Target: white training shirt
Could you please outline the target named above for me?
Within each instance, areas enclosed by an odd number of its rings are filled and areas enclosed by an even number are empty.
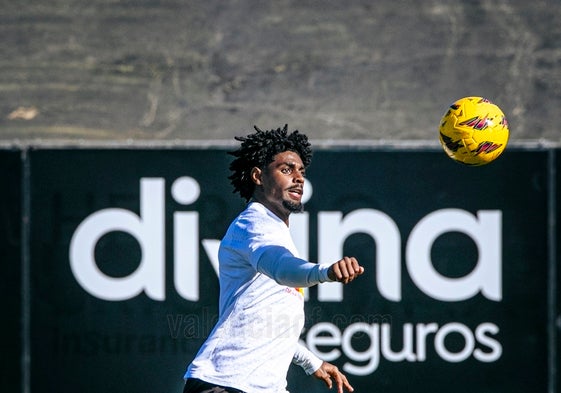
[[[310,286],[328,281],[327,272],[330,266],[311,263],[299,258],[288,228],[282,220],[260,203],[252,201],[243,212],[233,221],[221,243],[219,251],[220,289],[219,320],[187,370],[184,378],[193,377],[218,385],[231,387],[250,393],[259,392],[286,393],[286,376],[291,361],[301,366],[310,375],[321,366],[322,361],[298,342],[305,321],[303,295],[297,288]]]

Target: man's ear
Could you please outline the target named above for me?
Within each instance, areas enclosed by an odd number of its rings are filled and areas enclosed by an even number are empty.
[[[261,169],[257,167],[253,167],[250,173],[251,178],[253,182],[257,185],[262,185],[262,171]]]

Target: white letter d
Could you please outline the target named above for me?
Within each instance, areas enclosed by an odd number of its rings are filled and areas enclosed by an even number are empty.
[[[165,300],[165,279],[164,240],[165,236],[164,217],[164,180],[160,178],[141,178],[140,217],[127,209],[113,208],[104,209],[90,215],[78,227],[71,240],[69,257],[71,270],[79,284],[92,295],[105,300],[115,301],[126,300],[134,297],[144,290],[147,296],[155,300]],[[140,245],[142,258],[138,267],[130,276],[117,278],[106,275],[98,267],[95,260],[95,247],[101,236],[114,231],[120,231],[128,233],[135,237]]]

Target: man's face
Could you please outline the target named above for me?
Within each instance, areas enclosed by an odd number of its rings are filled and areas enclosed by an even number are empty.
[[[286,222],[288,222],[288,217],[291,212],[299,212],[303,210],[301,199],[302,200],[305,171],[303,163],[300,157],[297,153],[290,151],[286,151],[276,155],[273,161],[262,171],[256,168],[256,172],[254,172],[254,180],[257,184],[256,191],[254,196],[256,200],[262,203],[270,210]]]

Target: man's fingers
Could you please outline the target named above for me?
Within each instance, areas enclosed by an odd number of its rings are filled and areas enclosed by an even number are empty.
[[[349,270],[347,265],[347,261],[345,256],[345,259],[339,264],[341,275],[340,279],[341,281],[346,283],[347,282],[349,277],[350,277]]]
[[[350,385],[345,375],[339,371],[337,367],[327,362],[323,362],[321,366],[313,375],[317,378],[323,381],[330,390],[333,386],[333,379],[337,388],[337,393],[344,393],[344,388],[349,392],[353,392],[354,388]]]
[[[349,383],[347,379],[344,374],[343,374],[336,368],[334,368],[331,373],[331,375],[335,380],[335,381],[337,388],[338,393],[344,393],[344,389],[345,389],[351,393],[354,389]]]
[[[331,389],[333,385],[330,374],[324,370],[320,368],[321,372],[320,379],[323,380],[326,385],[329,389]]]
[[[346,377],[344,377],[344,382],[343,380],[344,387],[347,391],[352,392],[354,391],[354,388],[351,386]],[[341,387],[341,393],[343,392],[343,389]]]
[[[361,267],[356,259],[357,258],[351,258],[351,264],[355,273],[357,273],[359,272]]]
[[[333,383],[330,376],[327,374],[324,380],[329,390],[330,389],[331,389],[333,385]]]
[[[365,270],[359,265],[357,260],[353,257],[344,257],[343,262],[344,260],[344,266],[343,273],[345,281],[343,282],[348,283],[355,279],[358,275],[362,274],[361,270]]]
[[[345,257],[332,265],[329,273],[329,277],[333,280],[344,283],[345,284],[349,283],[364,272],[364,268],[358,264],[358,261],[353,257],[349,257],[345,256]]]
[[[338,393],[343,393],[343,379],[340,373],[336,372],[334,376],[337,387],[337,389]]]

